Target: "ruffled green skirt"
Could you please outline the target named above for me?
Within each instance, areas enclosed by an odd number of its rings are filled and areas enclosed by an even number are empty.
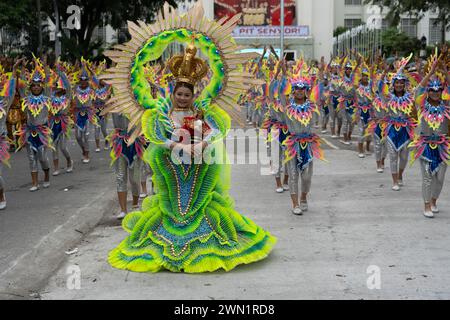
[[[173,163],[168,150],[157,146],[147,148],[145,159],[150,165],[154,173],[153,178],[156,194],[144,200],[141,211],[128,214],[122,222],[123,227],[130,235],[109,253],[109,263],[116,268],[140,272],[156,272],[162,269],[178,272],[194,273],[215,271],[221,268],[228,271],[240,264],[247,264],[263,259],[268,255],[276,241],[276,239],[249,219],[235,211],[233,201],[228,194],[230,178],[229,164],[197,164],[187,165]],[[215,159],[219,159],[225,154],[222,147],[214,149]]]

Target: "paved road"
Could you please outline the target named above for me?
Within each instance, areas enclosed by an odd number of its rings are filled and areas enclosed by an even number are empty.
[[[407,168],[404,179],[405,187],[399,192],[392,191],[389,169],[382,174],[376,173],[373,155],[360,160],[353,149],[324,136],[330,144],[323,145],[328,163],[315,161],[313,184],[309,201],[309,211],[302,216],[293,216],[288,193],[278,194],[274,192],[275,187],[273,176],[261,175],[262,169],[259,165],[233,165],[231,195],[235,198],[237,210],[268,230],[279,239],[270,257],[260,262],[240,267],[228,273],[223,272],[195,275],[162,272],[155,274],[140,274],[113,269],[106,263],[107,254],[127,235],[114,220],[106,216],[95,230],[80,243],[78,253],[71,255],[40,292],[40,298],[47,299],[375,299],[450,298],[449,252],[450,236],[450,180],[448,176],[440,201],[441,212],[433,219],[425,219],[422,214],[420,171],[417,164]],[[81,288],[72,290],[67,287],[67,269],[78,266],[81,273]],[[372,282],[376,289],[369,289],[368,279]]]
[[[31,185],[31,179],[25,150],[12,154],[11,163],[11,169],[4,168],[4,177],[6,184],[7,209],[0,211],[0,281],[11,283],[12,279],[20,278],[23,272],[30,274],[39,274],[45,269],[58,267],[52,263],[58,263],[53,259],[57,253],[51,250],[59,250],[60,253],[70,249],[71,243],[89,229],[82,224],[89,224],[93,227],[103,215],[103,210],[114,210],[111,202],[113,198],[115,185],[112,169],[109,165],[110,161],[109,152],[102,149],[100,153],[93,152],[95,143],[91,140],[91,163],[82,165],[80,149],[73,138],[68,145],[75,164],[73,173],[64,173],[56,177],[51,176],[51,186],[47,189],[42,188],[43,172],[39,176],[41,188],[38,192],[28,192]],[[0,295],[11,293],[11,290],[0,287]],[[52,242],[51,238],[59,234],[60,238]],[[42,260],[42,264],[37,264],[36,255]],[[91,211],[85,219],[80,218],[83,214],[87,214]],[[12,283],[13,287],[22,287],[16,283]],[[89,138],[93,141],[93,130]],[[65,167],[65,158],[61,162]],[[25,268],[33,268],[35,262],[34,271]]]

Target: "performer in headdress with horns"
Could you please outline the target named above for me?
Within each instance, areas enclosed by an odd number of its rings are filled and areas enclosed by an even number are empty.
[[[268,255],[276,241],[274,237],[251,221],[234,210],[233,200],[228,193],[230,186],[230,174],[222,141],[230,128],[230,118],[225,109],[238,120],[239,115],[234,109],[236,105],[235,97],[255,82],[249,74],[239,71],[238,66],[255,55],[237,52],[237,47],[230,35],[240,16],[235,16],[224,23],[226,17],[217,22],[208,20],[205,16],[200,2],[184,15],[180,15],[166,3],[155,24],[135,23],[129,22],[129,30],[132,38],[129,43],[105,54],[118,64],[102,76],[118,90],[110,102],[107,111],[128,113],[130,118],[129,129],[135,128],[129,142],[140,135],[141,127],[150,144],[143,157],[152,167],[156,194],[143,200],[142,211],[127,214],[122,223],[123,228],[131,234],[109,255],[109,263],[117,268],[141,272],[154,272],[165,269],[175,272],[199,273],[224,269],[228,271],[240,264],[245,264],[261,260]],[[167,63],[177,81],[172,95],[166,98],[154,99],[144,73],[145,64],[160,57],[167,45],[175,41],[189,44],[184,55],[174,57]],[[212,74],[210,82],[194,102],[195,86],[206,73],[208,64],[196,56],[197,47],[207,56]],[[202,133],[189,136],[192,131]]]
[[[450,162],[450,107],[449,103],[450,97],[450,76],[445,61],[448,54],[448,50],[445,46],[443,51],[438,58],[437,52],[431,58],[428,64],[428,72],[419,85],[416,90],[416,97],[415,101],[418,114],[420,133],[409,146],[413,148],[411,154],[412,162],[419,158],[422,176],[422,194],[424,202],[424,209],[423,213],[425,217],[433,218],[435,213],[439,212],[437,202],[443,187],[447,167]]]

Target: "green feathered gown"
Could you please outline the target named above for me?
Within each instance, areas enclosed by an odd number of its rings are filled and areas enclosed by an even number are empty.
[[[230,118],[226,113],[205,99],[194,106],[203,110],[205,120],[216,133],[209,142],[214,151],[210,151],[201,164],[186,165],[174,163],[171,158],[171,151],[164,146],[174,129],[168,114],[171,107],[170,99],[159,99],[157,108],[145,112],[142,121],[144,133],[151,143],[144,156],[154,172],[153,178],[156,194],[144,200],[141,211],[128,214],[122,222],[123,227],[130,235],[109,253],[109,262],[113,267],[138,272],[155,272],[165,269],[175,272],[185,272],[190,273],[211,272],[222,268],[228,271],[240,264],[247,264],[263,259],[268,255],[277,240],[249,219],[235,211],[233,199],[228,195],[230,184],[230,165],[218,159],[226,159],[222,141],[230,127]]]

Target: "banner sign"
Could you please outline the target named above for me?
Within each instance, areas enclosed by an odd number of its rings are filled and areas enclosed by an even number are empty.
[[[232,35],[236,38],[250,38],[271,37],[278,38],[281,34],[281,26],[239,26],[234,29]],[[298,37],[305,37],[309,36],[309,26],[285,26],[284,30],[284,34],[285,38]]]
[[[242,13],[242,17],[238,24],[244,26],[265,26],[270,25],[275,26],[280,25],[280,0],[214,0],[214,9],[215,21],[225,16],[229,18],[239,13]],[[295,25],[295,0],[285,0],[284,10],[285,14],[284,23],[286,26]]]

